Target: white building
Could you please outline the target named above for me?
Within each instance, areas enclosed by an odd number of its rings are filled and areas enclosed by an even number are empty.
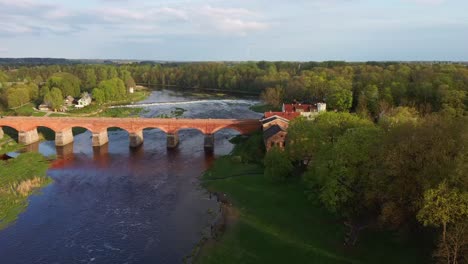
[[[74,106],[77,108],[82,108],[89,105],[90,104],[91,104],[92,99],[90,95],[87,93],[83,93],[82,97],[78,100],[78,104]]]

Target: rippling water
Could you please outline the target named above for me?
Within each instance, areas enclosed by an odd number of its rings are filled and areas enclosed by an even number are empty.
[[[41,143],[38,150],[46,155],[57,153],[60,157],[53,164],[48,172],[55,182],[44,188],[39,195],[32,196],[27,210],[21,214],[17,222],[0,232],[0,263],[171,263],[181,263],[184,256],[188,255],[195,244],[201,237],[202,231],[208,227],[213,217],[208,211],[217,209],[217,202],[210,199],[204,190],[199,187],[198,177],[210,164],[215,156],[226,154],[233,148],[227,140],[238,132],[230,130],[223,130],[215,134],[215,149],[214,156],[206,156],[203,150],[203,135],[196,130],[180,130],[178,149],[166,150],[166,135],[158,129],[144,131],[144,145],[136,150],[129,149],[128,134],[124,131],[109,131],[109,145],[98,149],[92,149],[90,131],[76,136],[73,145],[57,149],[51,141]],[[186,109],[183,117],[212,118],[259,118],[259,114],[249,111],[248,107],[256,102],[252,100],[205,100],[193,103],[196,98],[169,91],[156,91],[146,100],[140,103],[146,104],[143,116],[148,117],[169,113],[177,107]],[[178,102],[173,105],[166,102]]]

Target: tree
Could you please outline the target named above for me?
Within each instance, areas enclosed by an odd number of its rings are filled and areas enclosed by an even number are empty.
[[[280,107],[283,101],[283,91],[280,87],[276,87],[274,88],[267,88],[261,95],[261,99],[267,103],[268,104],[274,107]]]
[[[334,89],[328,92],[326,101],[327,103],[327,107],[340,111],[349,111],[352,105],[352,92],[349,90],[341,88],[334,88]]]
[[[85,70],[84,85],[84,86],[88,91],[90,90],[97,85],[97,77],[95,72],[93,68],[89,68]]]
[[[105,101],[113,101],[122,99],[126,96],[127,92],[125,85],[121,79],[117,78],[113,78],[113,79],[102,81],[99,83],[98,88],[104,92],[105,96]]]
[[[80,84],[81,86],[81,81],[75,76],[69,73],[63,72],[53,74],[47,81],[46,84],[49,88],[55,87],[60,89],[63,95],[67,96],[69,95],[74,97],[78,97],[81,93]]]
[[[297,161],[307,166],[313,157],[313,154],[318,151],[319,141],[319,131],[313,121],[302,118],[296,118],[291,120],[288,128],[288,134],[287,139],[286,150],[292,161]]]
[[[264,175],[268,178],[274,181],[285,181],[290,175],[292,171],[293,167],[286,152],[282,150],[275,146],[268,151],[265,156],[264,161],[265,168]]]
[[[29,90],[23,85],[19,87],[10,87],[7,91],[7,103],[9,108],[12,108],[19,107],[31,101]]]
[[[53,87],[49,93],[45,95],[44,100],[45,103],[54,110],[58,110],[63,104],[63,98],[64,98],[60,89],[55,87]]]
[[[366,197],[368,190],[372,188],[370,183],[369,178],[373,169],[373,164],[372,160],[378,149],[377,147],[381,137],[381,131],[371,123],[368,127],[361,127],[349,129],[338,139],[336,143],[328,149],[320,152],[313,165],[313,173],[306,176],[307,181],[316,185],[320,191],[319,196],[321,200],[331,211],[338,212],[342,215],[351,218],[357,217],[365,211],[366,205]]]
[[[408,107],[398,107],[392,109],[383,115],[379,120],[379,125],[383,127],[384,128],[391,128],[397,126],[401,124],[408,123],[416,124],[417,123],[419,119],[419,115],[416,109]]]
[[[92,95],[95,101],[99,104],[101,104],[105,102],[106,96],[103,90],[98,88],[94,88],[92,92]]]
[[[382,138],[381,149],[375,156],[375,161],[378,165],[372,174],[373,187],[374,193],[372,194],[380,205],[381,209],[379,218],[382,223],[393,228],[415,225],[416,215],[421,207],[420,203],[426,190],[433,188],[443,181],[454,178],[457,158],[466,147],[467,142],[462,139],[462,134],[466,132],[466,123],[459,119],[449,119],[439,116],[428,116],[416,124],[411,122],[402,123],[389,128]]]
[[[434,189],[430,189],[425,192],[423,201],[423,205],[417,215],[418,220],[426,226],[433,226],[437,227],[442,226],[442,237],[441,242],[438,247],[438,252],[443,254],[445,261],[443,262],[450,264],[454,264],[458,263],[460,257],[459,250],[468,245],[468,241],[459,240],[459,235],[466,236],[467,231],[468,207],[468,192],[461,192],[456,189],[449,188],[446,182],[443,182]],[[453,226],[452,232],[450,234],[451,240],[447,240],[447,229],[449,225]]]

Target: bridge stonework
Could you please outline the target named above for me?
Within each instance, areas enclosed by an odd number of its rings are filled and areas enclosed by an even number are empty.
[[[56,133],[56,146],[64,146],[73,142],[72,127],[81,127],[89,130],[92,134],[92,146],[104,146],[108,141],[107,129],[113,127],[117,127],[127,131],[129,134],[130,147],[137,147],[143,144],[143,129],[150,128],[156,128],[164,131],[167,135],[167,143],[168,148],[175,148],[178,144],[178,131],[182,129],[196,129],[205,134],[204,146],[208,151],[212,151],[214,144],[214,139],[213,134],[222,129],[232,129],[237,131],[241,134],[249,134],[261,129],[260,121],[255,119],[179,119],[173,118],[169,119],[153,118],[87,118],[71,117],[67,118],[57,117],[4,117],[0,119],[0,139],[3,135],[1,127],[6,126],[17,129],[20,143],[27,145],[37,142],[39,138],[37,134],[37,127],[46,127],[52,130]]]

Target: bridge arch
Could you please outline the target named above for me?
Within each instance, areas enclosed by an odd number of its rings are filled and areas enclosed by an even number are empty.
[[[9,124],[7,125],[0,125],[0,129],[1,128],[4,130],[5,134],[8,134],[7,131],[12,131],[12,130],[16,131],[17,134],[20,130],[21,131],[20,127],[14,124]]]
[[[168,130],[163,127],[157,126],[147,126],[139,128],[144,131],[155,130],[161,131],[167,134],[169,133]]]
[[[46,125],[41,125],[36,127],[37,131],[39,135],[42,135],[42,138],[47,141],[54,141],[57,131],[50,127],[45,124]]]
[[[228,126],[224,126],[216,127],[216,128],[212,130],[212,134],[214,134],[218,132],[218,131],[225,130],[232,130],[236,131],[240,134],[247,134],[248,132],[243,130],[243,129],[235,125],[226,125]]]
[[[13,125],[14,126],[6,125],[1,125],[0,128],[0,139],[4,138],[3,137],[3,134],[8,135],[8,136],[16,141],[18,141],[18,136],[19,130]]]
[[[205,130],[201,128],[190,126],[182,126],[178,127],[176,130],[175,129],[173,133],[177,133],[177,135],[180,131],[195,130],[201,133],[202,134],[206,134]]]
[[[109,132],[123,131],[129,134],[132,132],[127,129],[123,127],[121,127],[117,125],[115,126],[110,126],[105,128],[106,131]]]

